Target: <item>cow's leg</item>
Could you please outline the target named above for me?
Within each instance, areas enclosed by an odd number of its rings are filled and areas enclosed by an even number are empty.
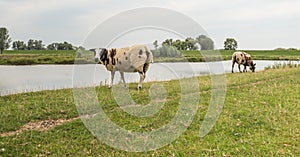
[[[233,68],[234,70],[234,67],[235,61],[232,61],[232,73],[234,73]]]
[[[243,72],[247,72],[246,67],[246,65],[244,65],[244,69]]]
[[[141,89],[142,88],[142,84],[145,78],[145,71],[144,73],[145,66],[144,68],[145,65],[146,64],[142,65],[137,68],[136,67],[136,71],[139,73],[140,77],[140,80],[138,84],[138,87],[136,88]]]
[[[113,84],[114,77],[115,73],[114,69],[112,72],[111,70],[111,82],[109,86],[108,87],[108,88],[112,88]]]
[[[124,88],[128,88],[127,87],[124,76],[124,72],[120,72],[121,78],[123,82],[124,86]]]
[[[149,68],[150,64],[151,63],[145,63],[143,67],[143,71],[146,78],[146,73]]]
[[[140,89],[142,88],[142,84],[145,78],[145,73],[143,72],[139,72],[140,76],[140,80],[137,88]]]
[[[240,73],[242,73],[241,68],[240,70],[240,65],[242,64],[238,64],[238,68]]]

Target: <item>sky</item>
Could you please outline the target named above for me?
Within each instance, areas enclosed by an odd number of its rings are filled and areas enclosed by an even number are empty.
[[[281,47],[284,48],[300,48],[300,1],[296,0],[230,0],[160,0],[126,0],[122,1],[112,0],[0,0],[0,27],[6,27],[13,41],[19,40],[26,41],[33,39],[43,40],[45,45],[55,42],[61,42],[66,41],[71,43],[76,46],[83,45],[87,39],[95,29],[100,29],[101,24],[109,19],[126,11],[138,8],[147,7],[156,7],[169,9],[184,15],[196,21],[206,32],[209,37],[213,39],[216,48],[221,49],[226,38],[235,38],[238,42],[238,49],[273,49]],[[121,37],[112,45],[118,47],[126,44],[130,44],[129,40],[138,37],[141,42],[147,42],[149,44],[156,40],[160,42],[169,37],[176,38],[176,35],[168,33],[162,33],[162,29],[154,32],[144,29],[130,32]],[[124,26],[132,22],[129,18],[128,20],[120,21],[118,25]],[[170,19],[171,23],[180,24],[181,21],[176,19]],[[146,41],[145,34],[150,34]],[[194,34],[193,39],[200,34]],[[147,21],[147,16],[142,20]],[[159,12],[156,16],[160,18]],[[137,42],[133,39],[132,42]]]

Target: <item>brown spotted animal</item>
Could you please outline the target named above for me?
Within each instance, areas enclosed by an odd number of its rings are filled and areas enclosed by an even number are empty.
[[[252,60],[251,55],[246,53],[247,52],[234,52],[232,56],[232,72],[233,74],[234,64],[237,63],[238,65],[239,71],[242,72],[240,68],[241,63],[243,66],[244,64],[244,68],[243,72],[247,72],[246,67],[247,66],[249,66],[249,69],[253,72],[255,72],[255,67],[256,63],[255,65]]]
[[[114,76],[116,71],[119,71],[125,88],[127,87],[126,84],[124,77],[124,72],[138,72],[140,75],[140,80],[138,85],[138,89],[142,89],[142,83],[145,79],[147,70],[149,69],[150,63],[153,63],[153,56],[151,52],[145,45],[134,45],[129,47],[112,49],[108,50],[104,48],[100,48],[94,49],[94,57],[96,62],[101,62],[101,64],[105,65],[106,69],[111,72],[111,82],[108,88],[112,88]]]

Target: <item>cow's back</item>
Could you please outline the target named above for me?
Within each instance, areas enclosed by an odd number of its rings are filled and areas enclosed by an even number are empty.
[[[117,66],[116,64],[117,69],[118,69],[125,72],[134,72],[136,68],[143,66],[144,66],[145,63],[151,63],[153,62],[153,58],[152,54],[145,45],[133,45],[133,46],[122,48],[120,48],[116,49],[117,53],[115,57],[116,57],[117,61]]]
[[[248,54],[244,52],[236,51],[238,52],[234,52],[232,56],[232,58],[233,62],[237,62],[239,64],[245,64],[247,59],[246,57]]]

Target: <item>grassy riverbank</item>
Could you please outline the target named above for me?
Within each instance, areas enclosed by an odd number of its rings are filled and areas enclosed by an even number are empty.
[[[300,123],[299,119],[300,111],[300,68],[292,68],[272,69],[255,73],[235,73],[226,75],[227,90],[225,104],[219,119],[209,134],[202,138],[198,137],[200,127],[207,110],[211,95],[210,76],[198,77],[200,89],[199,95],[201,99],[198,111],[187,131],[172,143],[157,150],[141,153],[131,153],[114,149],[95,138],[85,127],[78,116],[74,103],[72,90],[68,89],[19,94],[0,97],[0,156],[126,156],[297,156],[300,152]],[[129,88],[132,98],[137,102],[143,104],[149,103],[149,89],[152,84],[157,83],[165,87],[167,94],[167,101],[161,110],[151,118],[138,118],[124,112],[117,105],[110,90],[105,87],[96,87],[96,93],[104,111],[113,121],[122,127],[134,131],[147,131],[158,128],[166,124],[176,113],[180,99],[180,91],[179,81],[145,83],[142,91],[136,91],[136,84],[130,84]]]
[[[81,57],[76,59],[76,60],[84,63],[94,63],[93,58],[94,57],[83,55],[81,54],[88,54],[86,53],[78,53],[77,51],[73,50],[66,51],[64,50],[55,51],[49,50],[22,50],[18,51],[4,51],[4,52],[0,57],[0,65],[26,65],[47,64],[74,64],[75,58],[79,56]],[[91,56],[94,53],[90,53]]]
[[[93,58],[93,53],[88,51],[84,51],[84,53],[79,53],[76,51],[62,51],[40,50],[24,50],[20,51],[4,51],[4,54],[0,55],[0,65],[23,65],[46,64],[73,64],[76,57],[76,62],[87,63],[94,63]],[[221,51],[201,51],[201,53],[198,51],[182,51],[183,57],[166,57],[154,58],[155,62],[180,62],[184,61],[195,62],[200,62],[214,60],[220,57],[216,56],[217,53],[221,54],[223,60],[230,60],[232,55],[233,51],[219,50]],[[300,50],[249,50],[245,51],[251,54],[254,60],[300,60]],[[203,54],[210,57],[207,58],[203,58]]]

